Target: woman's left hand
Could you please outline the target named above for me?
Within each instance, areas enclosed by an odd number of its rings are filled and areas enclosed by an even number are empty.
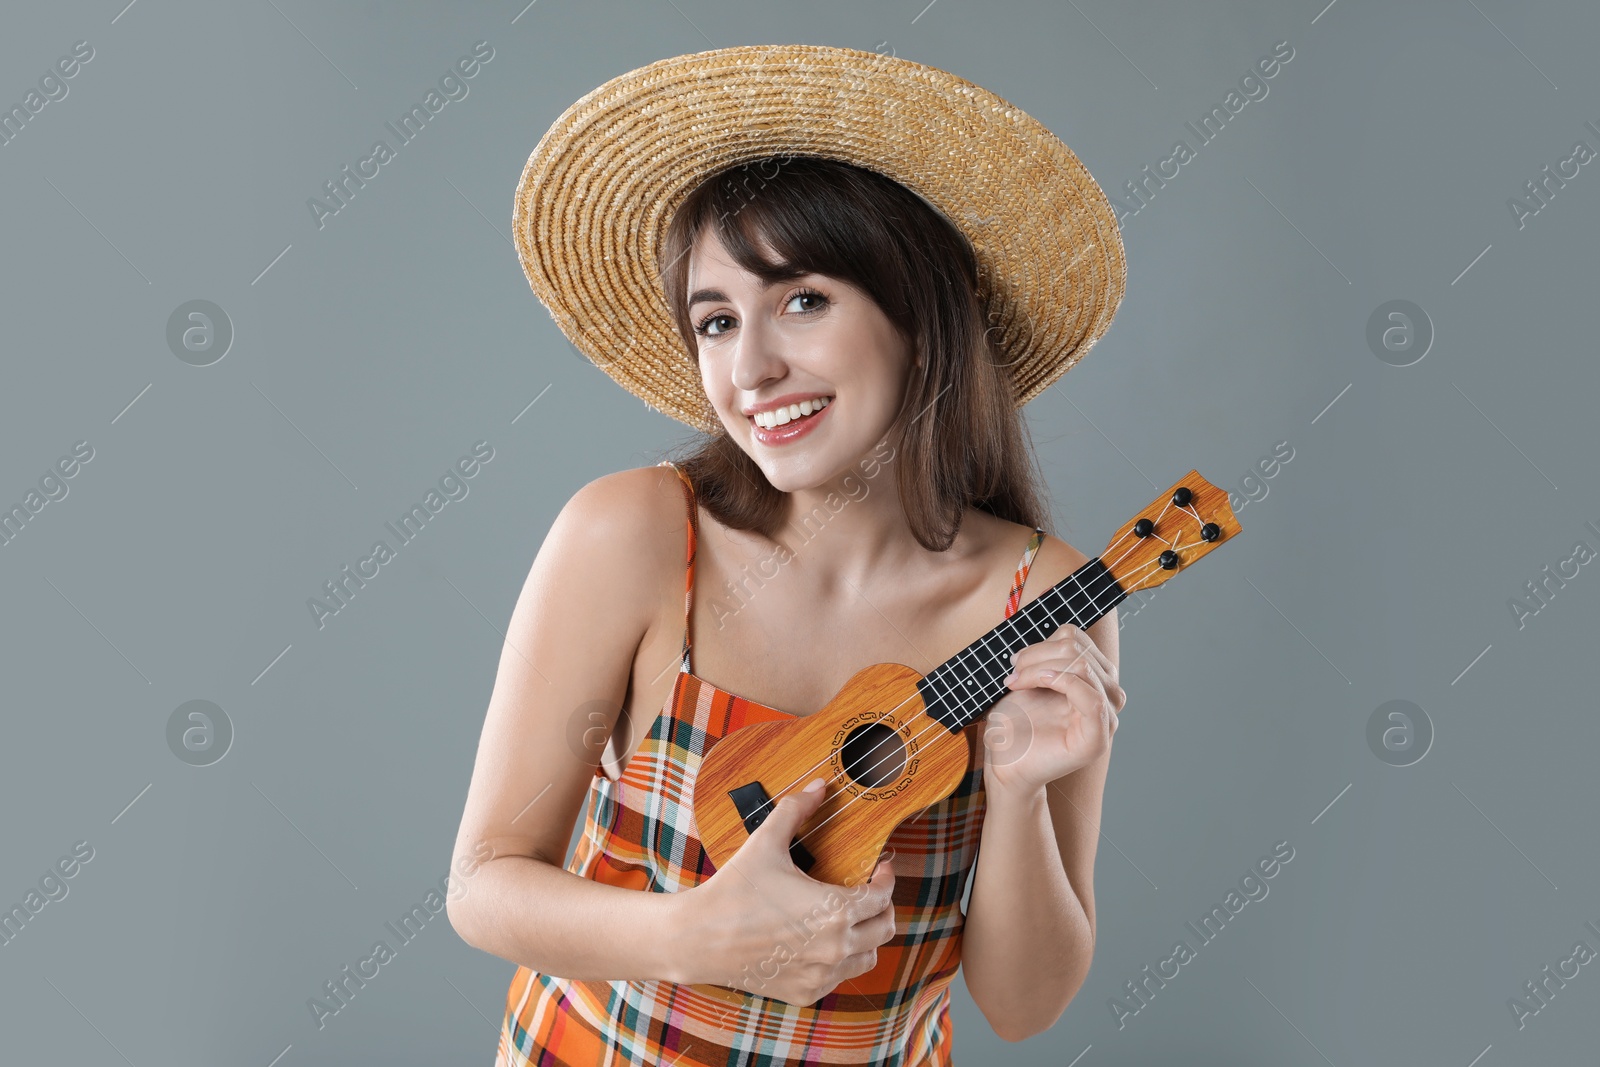
[[[989,710],[984,728],[985,757],[984,772],[993,789],[1024,794],[1044,788],[1048,783],[1090,764],[1109,750],[1127,694],[1118,683],[1118,670],[1086,633],[1075,625],[1065,623],[1055,636],[1022,649],[1013,656],[1014,671],[1006,680],[1009,692]]]

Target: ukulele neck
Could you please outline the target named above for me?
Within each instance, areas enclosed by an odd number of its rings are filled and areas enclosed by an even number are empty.
[[[1054,636],[1066,622],[1085,630],[1129,595],[1097,556],[916,683],[927,714],[955,734],[976,720],[1007,692],[1004,680],[1011,672],[1010,654]]]

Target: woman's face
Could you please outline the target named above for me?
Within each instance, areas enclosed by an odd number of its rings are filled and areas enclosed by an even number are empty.
[[[728,433],[759,464],[772,486],[786,493],[822,485],[853,467],[886,436],[901,403],[909,367],[909,347],[880,308],[859,289],[829,276],[816,274],[769,284],[735,264],[713,231],[707,227],[691,249],[688,271],[689,319],[694,326],[703,387]]]

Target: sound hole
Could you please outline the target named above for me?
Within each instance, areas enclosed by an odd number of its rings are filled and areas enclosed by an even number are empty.
[[[854,729],[848,736],[841,751],[846,772],[853,781],[868,788],[875,788],[898,778],[905,764],[905,746],[896,730],[881,723],[870,723]]]

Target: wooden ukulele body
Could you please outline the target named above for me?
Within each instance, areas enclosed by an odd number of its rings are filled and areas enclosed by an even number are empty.
[[[694,784],[693,807],[697,836],[716,867],[724,865],[750,836],[751,829],[733,794],[741,789],[746,811],[758,826],[781,797],[820,776],[827,781],[821,806],[800,828],[790,853],[809,877],[848,888],[868,881],[886,843],[899,824],[954,792],[970,766],[967,739],[927,715],[916,684],[924,676],[903,664],[881,663],[862,668],[819,712],[787,722],[749,724],[720,739],[704,756]]]
[[[868,881],[887,841],[901,823],[954,792],[970,765],[970,744],[963,731],[1004,696],[1013,653],[1058,634],[1067,625],[1086,630],[1132,592],[1155,588],[1241,532],[1225,493],[1193,470],[1113,535],[1105,550],[925,676],[902,664],[880,663],[859,670],[820,712],[790,722],[747,724],[722,738],[704,755],[693,789],[693,812],[698,836],[715,866],[724,866],[784,795],[821,776],[827,783],[823,804],[800,828],[789,848],[797,866],[815,879],[850,888]],[[924,696],[935,705],[931,716]]]

